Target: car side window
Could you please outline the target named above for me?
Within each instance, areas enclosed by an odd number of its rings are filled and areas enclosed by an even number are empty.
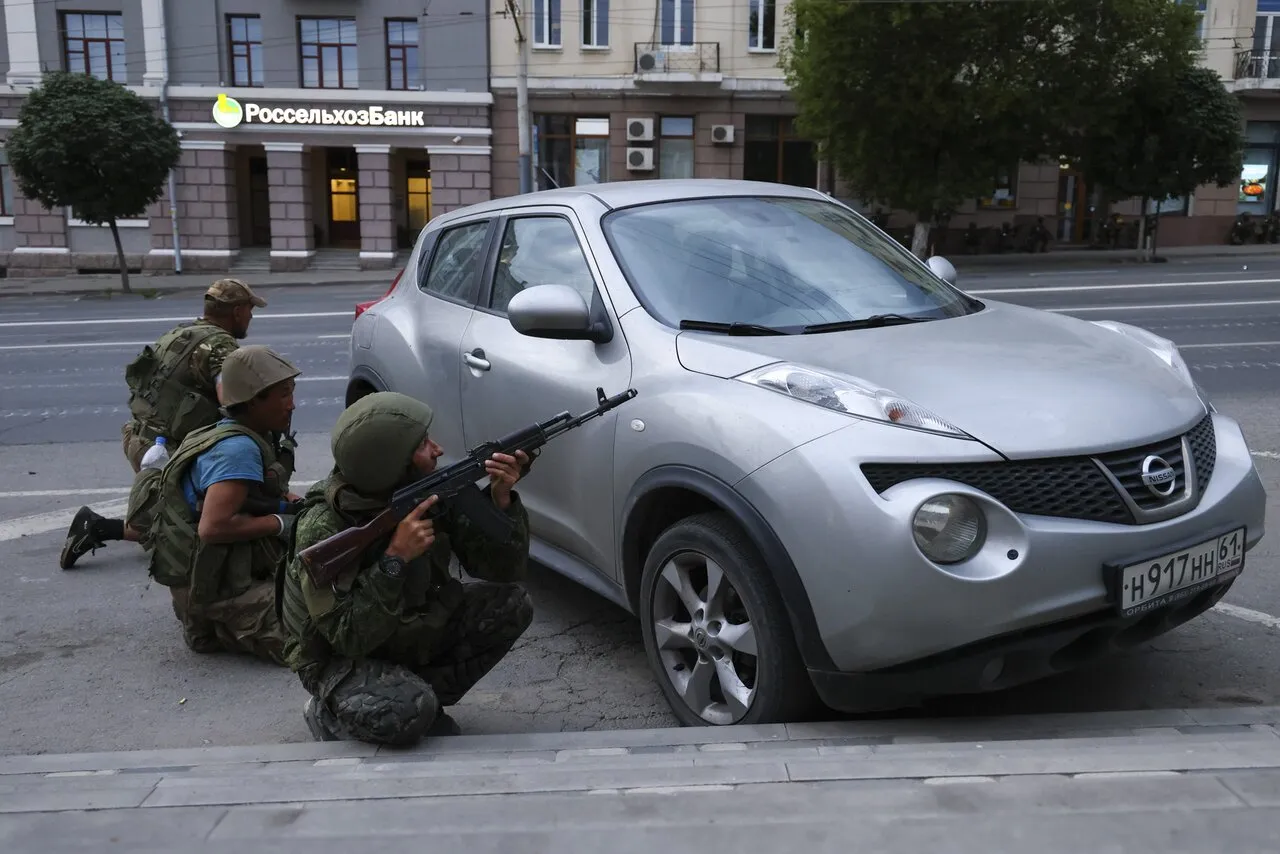
[[[566,285],[578,291],[588,306],[592,305],[595,292],[595,282],[576,234],[569,221],[559,215],[518,217],[507,222],[502,241],[489,302],[490,309],[505,313],[511,299],[523,289],[549,284]]]
[[[489,227],[488,220],[459,226],[446,230],[441,234],[421,287],[426,292],[453,299],[467,301],[473,299],[480,272],[481,257]]]

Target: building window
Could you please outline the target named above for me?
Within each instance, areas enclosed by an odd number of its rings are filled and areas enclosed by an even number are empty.
[[[14,216],[14,186],[12,172],[7,157],[7,152],[0,146],[0,187],[2,191],[0,195],[0,216]]]
[[[745,122],[744,145],[744,179],[812,188],[817,187],[817,170],[816,151],[814,143],[796,134],[792,118],[760,115],[747,115]]]
[[[1175,2],[1191,5],[1195,8],[1197,15],[1197,36],[1202,42],[1206,37],[1206,21],[1208,0],[1175,0]]]
[[[561,0],[534,0],[534,28],[533,47],[561,47]]]
[[[996,176],[991,195],[977,199],[977,208],[982,209],[1013,209],[1017,207],[1017,185],[1018,167],[1014,166],[1003,171]]]
[[[357,28],[355,18],[299,18],[298,24],[302,73],[302,87],[307,88],[358,88]]]
[[[609,43],[609,0],[582,0],[582,45],[590,47],[607,47]]]
[[[428,162],[422,161],[411,161],[406,164],[406,196],[408,219],[408,230],[415,241],[417,235],[431,218],[431,180]],[[411,248],[414,243],[410,242],[407,248]]]
[[[749,0],[749,30],[748,49],[771,51],[776,49],[775,38],[776,16],[776,0]]]
[[[660,0],[660,36],[662,45],[692,45],[694,36],[695,0]]]
[[[232,73],[232,85],[241,87],[264,86],[262,58],[261,18],[256,15],[229,15],[228,20],[229,39]]]
[[[536,145],[538,170],[537,181],[539,189],[596,184],[609,181],[609,117],[575,117],[559,115],[540,115],[535,118]]]
[[[418,39],[418,23],[416,19],[387,19],[386,26],[388,89],[395,90],[407,90],[419,86]]]
[[[669,116],[660,118],[659,178],[694,178],[694,119],[690,117],[673,117]]]
[[[73,13],[62,13],[62,25],[64,44],[64,64],[67,71],[74,73],[86,73],[99,78],[124,83],[126,79],[125,44],[122,13]]]

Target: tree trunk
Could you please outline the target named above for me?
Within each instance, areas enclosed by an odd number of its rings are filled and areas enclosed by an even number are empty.
[[[1149,197],[1145,195],[1141,198],[1138,227],[1137,246],[1137,260],[1144,260],[1144,249],[1147,214],[1146,214]]]
[[[1155,217],[1152,219],[1153,225],[1151,236],[1152,241],[1150,261],[1155,263],[1158,259],[1157,254],[1158,235],[1160,224],[1160,206],[1158,205]]]
[[[109,223],[115,244],[119,263],[122,282],[122,288],[124,293],[131,293],[131,289],[127,263],[120,236],[116,220],[112,218]]]
[[[914,227],[911,249],[912,253],[922,260],[927,259],[929,238],[931,227],[931,217],[919,216],[917,222]]]

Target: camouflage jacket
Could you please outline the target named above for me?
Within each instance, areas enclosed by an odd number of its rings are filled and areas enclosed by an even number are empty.
[[[462,583],[449,572],[451,555],[471,577],[491,581],[518,581],[526,577],[529,539],[528,514],[515,490],[506,514],[516,522],[516,532],[509,543],[497,543],[475,528],[466,517],[449,509],[435,523],[435,542],[425,555],[409,563],[399,578],[391,578],[377,566],[391,539],[389,535],[373,545],[327,589],[314,588],[296,553],[355,524],[364,524],[374,513],[344,514],[334,507],[328,478],[311,486],[296,522],[294,545],[284,571],[281,589],[281,617],[289,635],[284,654],[295,672],[325,662],[338,655],[349,659],[382,658],[412,667],[426,665],[435,652],[434,644],[454,610],[462,603]]]

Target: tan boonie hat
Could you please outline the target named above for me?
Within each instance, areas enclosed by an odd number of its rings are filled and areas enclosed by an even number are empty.
[[[251,345],[237,348],[225,358],[218,381],[220,402],[225,408],[250,401],[260,393],[274,385],[297,376],[301,373],[293,364],[265,346],[259,345]]]
[[[233,304],[251,303],[254,307],[267,307],[267,301],[254,293],[247,284],[237,279],[229,278],[216,280],[206,291],[206,296],[222,303]]]

